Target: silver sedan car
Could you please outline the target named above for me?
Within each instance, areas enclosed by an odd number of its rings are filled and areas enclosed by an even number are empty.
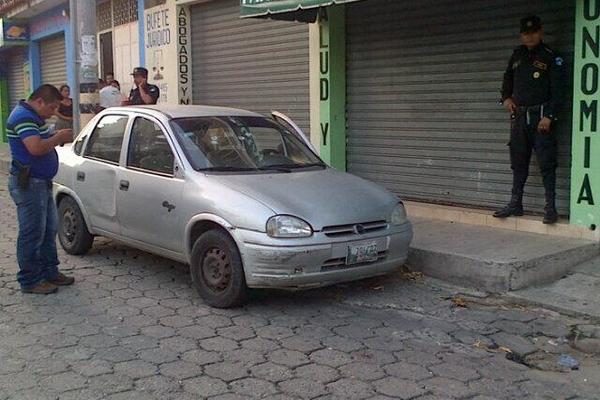
[[[244,303],[249,288],[272,288],[297,289],[317,287],[384,274],[396,270],[405,262],[413,230],[400,199],[374,183],[328,167],[318,156],[300,129],[283,115],[275,113],[271,118],[243,110],[201,106],[161,106],[109,108],[97,115],[79,134],[72,145],[59,149],[60,167],[55,180],[55,196],[59,211],[59,239],[63,248],[70,254],[84,254],[91,248],[94,236],[105,236],[131,246],[189,264],[193,284],[206,303],[216,307],[233,307]]]

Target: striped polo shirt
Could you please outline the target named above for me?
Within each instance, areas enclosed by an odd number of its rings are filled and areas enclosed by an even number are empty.
[[[58,170],[58,155],[54,149],[46,154],[39,156],[33,156],[27,149],[23,143],[23,139],[30,137],[28,136],[38,135],[43,139],[50,137],[50,129],[46,123],[31,106],[22,100],[11,112],[6,123],[6,130],[12,159],[26,165],[31,165],[31,177],[41,179],[52,179]],[[11,173],[16,173],[17,169],[14,163],[11,167]]]
[[[56,175],[58,168],[58,155],[54,149],[47,153],[41,156],[34,156],[29,153],[22,140],[34,135],[38,135],[43,139],[50,137],[50,130],[46,123],[27,102],[21,101],[12,111],[7,120],[7,134],[11,151],[12,160],[16,160],[25,165],[31,165],[31,176],[40,179],[51,179]],[[16,174],[17,169],[13,162],[11,166],[11,173]]]

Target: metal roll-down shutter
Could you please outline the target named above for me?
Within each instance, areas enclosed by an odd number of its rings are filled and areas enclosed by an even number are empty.
[[[41,41],[40,42],[40,54],[41,76],[41,82],[44,84],[50,84],[55,86],[58,88],[67,83],[67,74],[66,57],[65,42],[63,34],[55,37]]]
[[[420,201],[490,208],[504,205],[509,199],[512,181],[507,143],[509,139],[509,115],[498,103],[502,77],[513,50],[519,43],[519,21],[525,14],[536,13],[544,20],[547,44],[562,54],[568,64],[567,79],[572,73],[574,22],[574,3],[557,0],[484,0],[459,2],[452,0],[425,0],[417,2],[386,0],[371,0],[347,5],[347,62],[348,168],[350,172],[380,183],[406,198]],[[559,136],[559,161],[557,193],[559,213],[568,214],[570,163],[571,103],[570,98],[555,131]],[[525,206],[528,211],[542,211],[544,203],[543,188],[538,166],[534,160],[525,193]]]
[[[8,62],[7,70],[8,76],[9,100],[11,109],[17,104],[19,100],[24,99],[26,95],[25,91],[24,68],[24,64],[26,60],[25,55],[25,49],[15,49],[9,53],[7,58]]]
[[[247,109],[268,115],[272,109],[288,114],[308,135],[309,129],[309,58],[308,23],[288,22],[250,18],[246,19],[239,19],[240,2],[236,0],[221,0],[192,6],[192,33],[193,89],[194,103],[199,104],[226,106]]]

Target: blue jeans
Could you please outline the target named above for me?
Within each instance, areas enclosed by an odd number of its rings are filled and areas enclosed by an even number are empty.
[[[56,243],[57,227],[57,210],[52,195],[52,186],[51,181],[34,178],[30,178],[29,187],[24,189],[18,187],[16,176],[10,174],[8,186],[10,194],[17,207],[19,231],[17,242],[17,257],[20,270],[17,274],[17,279],[22,288],[27,289],[45,281],[56,279],[59,274],[58,267],[59,263],[57,255]]]

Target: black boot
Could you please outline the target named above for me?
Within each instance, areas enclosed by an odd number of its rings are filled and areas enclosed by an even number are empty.
[[[524,214],[522,203],[522,198],[523,194],[522,192],[518,193],[513,192],[510,202],[502,209],[494,213],[493,216],[496,218],[506,218],[510,216],[523,216]]]
[[[544,213],[543,224],[555,224],[558,220],[558,214],[555,205],[555,197],[554,193],[546,194],[546,204],[544,209]]]

